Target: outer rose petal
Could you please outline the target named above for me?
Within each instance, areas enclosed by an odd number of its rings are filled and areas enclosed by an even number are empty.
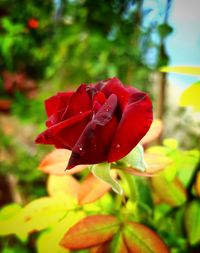
[[[114,137],[112,143],[108,158],[108,162],[116,161],[127,155],[138,143],[147,132],[149,129],[152,122],[152,106],[151,101],[147,95],[143,92],[133,93],[130,98],[128,104],[125,108],[120,122],[117,129]]]
[[[72,148],[77,141],[79,137],[90,120],[91,118],[91,111],[90,111],[83,113],[66,120],[59,123],[50,127],[45,131],[40,134],[35,141],[36,143],[47,144],[53,144],[57,147],[59,148],[63,148],[72,149]]]
[[[45,107],[47,115],[50,116],[55,113],[59,110],[66,108],[67,104],[69,100],[69,99],[74,92],[60,92],[56,95],[51,97],[46,100],[45,101]]]
[[[105,103],[99,110],[93,118],[89,123],[85,129],[74,147],[73,146],[72,154],[67,167],[69,169],[79,164],[93,164],[106,161],[107,159],[110,146],[113,136],[117,127],[117,118],[113,115],[115,110],[117,106],[117,95],[112,94]]]

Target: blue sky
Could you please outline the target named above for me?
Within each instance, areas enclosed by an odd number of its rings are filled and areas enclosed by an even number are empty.
[[[167,51],[170,56],[170,65],[185,65],[200,66],[200,16],[199,12],[200,8],[200,0],[174,0],[171,8],[169,18],[169,22],[174,29],[173,33],[168,38],[166,42]],[[168,79],[175,85],[179,85],[182,89],[186,87],[193,82],[195,82],[200,78],[198,77],[188,76],[184,75],[170,74]]]

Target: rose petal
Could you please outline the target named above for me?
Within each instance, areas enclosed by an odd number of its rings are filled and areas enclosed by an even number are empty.
[[[48,128],[47,130],[43,132],[37,137],[35,141],[36,143],[49,144],[53,144],[57,147],[62,148],[72,149],[72,148],[77,141],[82,132],[90,120],[91,118],[91,111],[87,111],[87,112],[80,114],[69,119],[61,122]]]
[[[105,161],[107,160],[108,153],[111,142],[112,139],[117,126],[117,118],[113,115],[115,110],[117,106],[117,95],[112,94],[89,123],[83,132],[73,149],[67,168],[69,169],[79,164],[93,164]]]
[[[55,113],[59,110],[65,108],[67,105],[69,99],[74,92],[60,92],[56,95],[51,97],[46,100],[45,101],[45,107],[47,115],[50,116]]]
[[[118,126],[117,130],[113,139],[108,159],[109,163],[110,162],[116,161],[127,155],[138,143],[147,132],[152,122],[152,106],[151,102],[149,98],[145,93],[141,92],[136,92],[138,93],[133,93],[129,100],[128,104],[125,108],[120,122]]]
[[[50,127],[60,122],[61,119],[65,110],[66,109],[63,109],[54,113],[47,119],[46,124],[47,127]]]
[[[103,86],[101,91],[104,93],[105,93],[106,97],[108,97],[112,94],[115,94],[117,96],[119,105],[121,110],[123,111],[124,108],[128,101],[129,95],[129,93],[128,92],[119,79],[115,78],[109,79],[111,80],[106,81],[106,85]]]
[[[83,83],[77,90],[77,91],[73,93],[69,100],[68,105],[65,111],[62,116],[61,120],[66,120],[64,119],[70,118],[81,113],[83,113],[90,110],[92,107],[92,103],[90,97],[87,92],[85,83],[84,85]]]

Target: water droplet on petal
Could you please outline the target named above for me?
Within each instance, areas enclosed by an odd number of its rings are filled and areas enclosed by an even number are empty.
[[[84,152],[82,144],[80,144],[78,145],[78,149],[79,153],[78,151],[79,155],[83,156],[81,155],[84,155],[85,151]]]
[[[84,112],[80,111],[78,112],[81,114]]]
[[[116,149],[119,149],[120,147],[120,145],[118,143],[116,146]]]

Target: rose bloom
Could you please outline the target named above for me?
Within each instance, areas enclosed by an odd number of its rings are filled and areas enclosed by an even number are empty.
[[[102,162],[114,162],[124,157],[134,148],[147,132],[152,122],[152,104],[147,94],[135,88],[123,85],[119,79],[115,78],[104,80],[94,84],[87,85],[82,83],[75,92],[61,92],[56,95],[51,97],[45,101],[45,106],[48,117],[46,123],[47,129],[36,138],[36,143],[53,145],[57,148],[62,148],[72,150],[71,156],[67,166],[67,170],[79,164],[94,164]]]
[[[30,29],[37,29],[39,25],[39,23],[37,19],[33,18],[32,18],[28,20],[27,24]]]

